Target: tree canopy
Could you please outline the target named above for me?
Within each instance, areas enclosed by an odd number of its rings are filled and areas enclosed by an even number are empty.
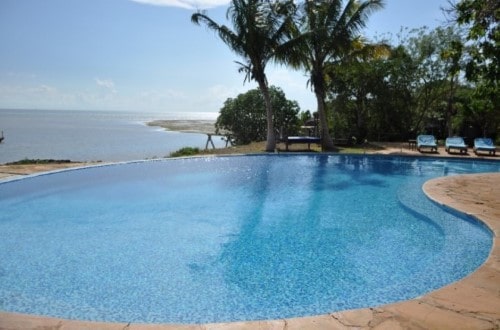
[[[500,73],[500,27],[498,23],[500,19],[500,3],[496,0],[462,0],[452,7],[456,14],[456,21],[459,25],[467,27],[466,40],[471,47],[469,49],[469,57],[466,68],[466,75],[469,80],[476,81],[483,79],[487,80],[491,83],[497,84]]]
[[[324,150],[334,150],[334,145],[329,130],[329,125],[325,107],[327,74],[326,67],[329,62],[339,61],[348,55],[350,51],[360,38],[359,32],[365,25],[370,12],[383,7],[383,0],[348,0],[344,6],[344,1],[336,0],[313,0],[311,1],[304,1],[300,4],[292,39],[284,45],[282,53],[278,54],[279,60],[293,67],[306,71],[310,77],[310,82],[317,100],[317,107],[321,128],[322,146]]]
[[[361,33],[371,12],[383,9],[383,0],[312,0],[306,1],[232,0],[227,15],[234,29],[216,23],[201,12],[191,16],[194,23],[202,22],[218,33],[220,37],[235,53],[243,58],[240,71],[246,73],[245,80],[255,80],[260,88],[226,101],[217,122],[218,128],[234,131],[238,143],[267,139],[266,150],[274,151],[276,130],[283,126],[297,127],[298,118],[307,117],[305,113],[299,114],[298,105],[273,101],[282,91],[277,88],[269,88],[265,71],[266,65],[272,61],[303,71],[309,76],[309,84],[317,99],[317,109],[324,150],[334,149],[332,137],[347,138],[355,136],[357,141],[370,140],[404,140],[422,133],[434,134],[439,138],[455,135],[464,136],[470,142],[474,137],[485,136],[500,138],[500,121],[498,80],[500,60],[498,19],[500,12],[498,0],[461,0],[451,4],[447,11],[453,13],[452,25],[429,29],[402,30],[396,42],[384,40],[367,41]]]
[[[265,128],[266,118],[266,109],[264,99],[260,89],[253,89],[234,98],[227,99],[222,108],[216,122],[216,130],[231,131],[236,144],[246,144],[255,141],[262,141],[266,139],[266,132]],[[273,125],[273,131],[276,132],[283,128],[292,133],[296,133],[299,123],[298,116],[300,109],[298,103],[287,99],[283,91],[279,87],[271,86],[269,90],[271,102],[275,113]]]

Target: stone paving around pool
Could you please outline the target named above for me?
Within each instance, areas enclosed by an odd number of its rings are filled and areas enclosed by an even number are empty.
[[[492,250],[488,259],[479,269],[462,280],[415,299],[377,307],[339,312],[311,317],[254,322],[246,322],[194,325],[150,325],[119,323],[105,323],[76,321],[11,313],[0,312],[0,329],[288,329],[467,329],[500,329],[500,241],[498,237],[500,233],[500,172],[491,174],[474,174],[439,178],[428,181],[423,188],[429,197],[439,203],[471,215],[483,221],[494,233],[494,240]]]

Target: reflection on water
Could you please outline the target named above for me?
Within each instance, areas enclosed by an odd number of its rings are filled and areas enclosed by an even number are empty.
[[[0,184],[0,310],[83,319],[129,322],[196,323],[268,319],[321,314],[341,310],[378,305],[415,297],[466,276],[486,259],[492,244],[492,233],[454,213],[446,212],[423,195],[421,187],[426,180],[442,175],[444,167],[450,175],[463,172],[499,172],[499,162],[459,161],[394,157],[271,154],[265,155],[174,159],[94,167],[35,176]]]

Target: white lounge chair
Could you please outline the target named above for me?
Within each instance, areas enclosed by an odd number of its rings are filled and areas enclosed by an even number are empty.
[[[467,153],[467,146],[466,146],[463,138],[461,137],[448,137],[445,142],[445,148],[446,152],[450,153],[451,149],[455,149],[459,151],[461,153]]]
[[[488,152],[489,155],[495,155],[496,151],[496,147],[495,147],[491,138],[476,138],[474,141],[474,145],[473,150],[477,156],[478,152],[483,151]]]
[[[417,150],[422,153],[423,148],[429,148],[431,152],[436,151],[437,153],[437,145],[435,137],[432,135],[421,135],[417,136]]]

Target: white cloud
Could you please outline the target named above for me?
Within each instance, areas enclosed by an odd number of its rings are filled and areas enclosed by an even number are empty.
[[[32,89],[33,92],[48,95],[54,95],[59,93],[59,91],[55,87],[43,84],[42,84]]]
[[[249,84],[243,85],[244,84],[230,86],[221,84],[218,84],[207,87],[200,91],[194,96],[192,100],[193,104],[193,108],[197,109],[197,111],[201,111],[218,112],[223,106],[225,101],[229,98],[236,98],[239,94],[247,92],[250,89],[256,88],[253,84]]]
[[[107,88],[113,90],[115,89],[115,83],[110,79],[105,79],[95,78],[95,83],[99,86]]]
[[[238,94],[246,92],[251,87],[242,85],[230,86],[219,84],[200,88],[187,89],[169,88],[144,90],[134,96],[133,94],[128,102],[132,105],[143,108],[158,110],[178,112],[198,111],[199,112],[218,112],[228,98],[235,98]]]
[[[226,5],[231,1],[227,0],[130,0],[139,3],[151,5],[176,7],[193,10],[194,9],[207,9]]]
[[[243,84],[234,86],[227,86],[220,84],[218,85],[214,85],[209,87],[206,92],[206,97],[219,102],[222,103],[229,98],[235,98],[240,94],[245,92],[252,88],[252,86],[244,86]]]
[[[103,88],[109,92],[109,93],[116,94],[117,92],[115,88],[115,84],[112,79],[107,79],[95,78],[94,80],[97,85],[98,86]]]
[[[7,108],[17,108],[36,109],[40,108],[51,109],[68,109],[73,107],[75,103],[75,97],[72,95],[64,92],[55,87],[44,84],[32,85],[27,85],[5,84],[0,83],[0,107]]]
[[[155,90],[147,90],[143,91],[138,94],[138,104],[146,104],[151,106],[155,108],[164,107],[172,104],[176,104],[185,102],[188,98],[183,91],[168,88],[167,89]]]

